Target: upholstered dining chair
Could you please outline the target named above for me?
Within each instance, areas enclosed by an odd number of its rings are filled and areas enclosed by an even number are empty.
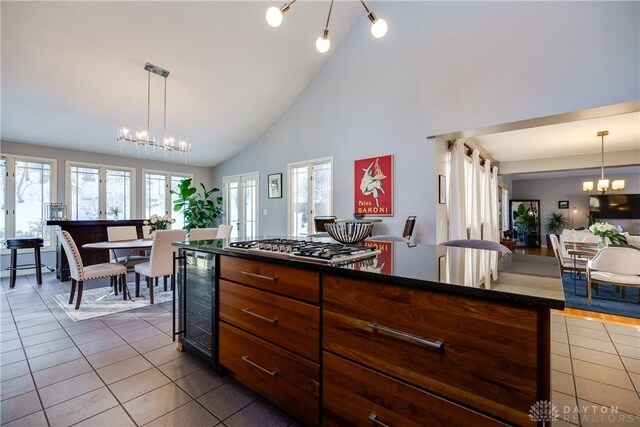
[[[222,224],[220,225],[219,225],[216,238],[221,239],[226,239],[230,238],[233,227],[233,225],[230,225]]]
[[[459,240],[453,240],[441,243],[439,244],[443,246],[456,247],[460,247],[478,249],[492,250],[507,253],[511,252],[507,247],[497,242],[485,240],[471,239],[461,239]]]
[[[78,293],[75,308],[77,311],[80,307],[83,291],[84,281],[106,278],[119,277],[121,287],[125,288],[125,284],[127,270],[124,265],[113,263],[104,263],[91,265],[85,267],[76,244],[70,234],[66,231],[59,229],[56,233],[67,257],[70,270],[71,284],[69,303],[72,305],[77,285]],[[118,284],[114,283],[114,292],[117,294],[118,290]],[[126,289],[123,289],[123,299],[126,299]]]
[[[189,235],[189,239],[193,241],[194,240],[207,240],[216,239],[218,232],[218,228],[195,228],[190,230]]]
[[[150,259],[146,256],[134,254],[132,250],[124,249],[118,249],[116,250],[110,250],[111,254],[110,258],[112,262],[123,264],[128,269],[133,267],[134,265],[145,262]],[[138,239],[137,231],[135,226],[119,226],[115,227],[107,227],[107,231],[108,241],[112,242],[119,241],[135,240]]]
[[[151,227],[148,225],[143,225],[142,228],[143,235],[143,239],[150,239],[152,238],[151,231]]]
[[[186,239],[187,231],[182,229],[177,229],[173,230],[157,230],[155,233],[149,261],[147,262],[135,265],[134,269],[135,275],[135,293],[136,297],[140,297],[140,275],[146,276],[149,292],[150,304],[154,304],[154,296],[153,291],[154,285],[153,280],[157,286],[159,276],[164,278],[164,290],[167,291],[166,282],[166,278],[171,276],[171,287],[173,288],[175,284],[175,277],[173,273],[173,255],[177,252],[178,248],[171,245],[173,241],[182,241]]]
[[[587,296],[588,304],[591,305],[591,290],[594,282],[611,284],[615,286],[632,287],[636,287],[640,288],[640,251],[626,247],[606,247],[599,250],[595,256],[587,262]],[[638,303],[640,303],[640,292],[639,290]]]
[[[561,274],[564,274],[565,272],[576,273],[580,274],[587,271],[586,270],[587,267],[585,259],[568,257],[563,256],[563,252],[561,249],[560,243],[557,235],[553,234],[550,234],[550,238],[555,257],[558,261]]]

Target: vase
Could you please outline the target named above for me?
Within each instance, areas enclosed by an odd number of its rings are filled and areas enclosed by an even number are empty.
[[[599,235],[600,239],[598,243],[598,247],[599,249],[603,248],[607,246],[606,237],[604,236],[600,236]]]

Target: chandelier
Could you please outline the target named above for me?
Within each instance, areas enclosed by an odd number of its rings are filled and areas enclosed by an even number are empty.
[[[376,38],[381,38],[386,34],[388,27],[386,21],[383,19],[378,19],[373,12],[369,10],[363,0],[360,0],[364,8],[371,23],[371,33]],[[281,7],[270,7],[266,13],[266,19],[269,25],[273,27],[277,27],[283,22],[283,14],[288,11],[290,7],[297,0],[293,0]],[[316,48],[319,52],[324,53],[328,51],[330,47],[329,32],[329,24],[334,0],[331,0],[328,16],[323,33],[316,41]]]
[[[170,73],[169,71],[149,63],[146,63],[144,68],[148,73],[147,96],[147,116],[146,127],[139,129],[134,133],[125,124],[118,130],[117,141],[118,145],[121,150],[126,146],[134,147],[138,150],[143,149],[144,151],[151,150],[157,153],[171,154],[172,156],[178,154],[185,161],[191,150],[191,144],[185,140],[180,138],[177,141],[173,136],[168,134],[166,128],[166,102],[167,78]],[[161,139],[151,135],[150,128],[150,99],[151,73],[161,76],[164,80],[163,121],[163,130]]]
[[[597,190],[604,194],[609,188],[609,179],[605,179],[604,174],[604,137],[610,133],[606,130],[604,131],[598,131],[597,136],[601,138],[601,176],[597,183]],[[617,191],[623,190],[625,186],[625,180],[614,180],[611,184],[611,189]],[[588,192],[592,191],[594,187],[594,181],[586,181],[582,184],[583,191]]]

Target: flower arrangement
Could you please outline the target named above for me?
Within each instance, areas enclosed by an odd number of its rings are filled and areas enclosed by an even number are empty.
[[[150,232],[154,232],[157,230],[165,230],[170,228],[170,224],[174,223],[175,219],[171,218],[169,215],[161,216],[154,214],[149,219],[144,221],[144,225],[150,225]]]
[[[621,244],[626,245],[628,244],[625,236],[619,233],[618,229],[614,226],[608,223],[604,222],[597,222],[589,227],[589,230],[595,235],[600,237],[599,247],[603,247],[606,246],[606,237],[614,244]]]

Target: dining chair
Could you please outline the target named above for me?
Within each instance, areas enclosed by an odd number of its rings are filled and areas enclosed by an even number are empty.
[[[567,272],[580,274],[586,271],[586,260],[581,258],[573,257],[570,256],[568,257],[563,256],[558,236],[554,234],[550,234],[550,238],[555,257],[558,261],[561,275]]]
[[[222,224],[220,225],[219,225],[216,238],[221,239],[228,239],[230,238],[233,227],[233,225],[228,225]]]
[[[90,265],[85,267],[78,248],[70,234],[66,231],[62,230],[57,230],[56,234],[63,248],[67,258],[70,270],[71,284],[69,303],[72,305],[77,285],[78,292],[75,309],[79,309],[83,292],[84,281],[106,278],[118,277],[120,281],[120,285],[123,289],[123,299],[126,299],[126,293],[125,284],[127,270],[124,265],[113,263],[105,263]],[[118,285],[116,283],[114,289],[116,296],[118,291]]]
[[[318,216],[314,217],[314,223],[315,233],[326,233],[327,231],[325,225],[325,224],[334,222],[338,219],[337,218],[336,216]]]
[[[152,239],[151,231],[151,227],[148,225],[143,225],[142,228],[143,239]]]
[[[175,277],[173,273],[173,267],[174,263],[173,256],[178,251],[177,247],[172,246],[172,241],[182,241],[186,239],[187,231],[182,229],[176,229],[172,230],[157,230],[155,233],[149,261],[147,262],[135,265],[134,269],[135,275],[135,293],[136,297],[140,297],[140,275],[146,276],[149,292],[150,304],[154,304],[154,296],[153,291],[154,285],[153,280],[157,286],[158,277],[163,277],[164,283],[164,290],[167,291],[167,285],[166,278],[171,277],[171,289],[175,284]]]
[[[478,249],[492,250],[501,252],[506,253],[511,253],[511,251],[505,246],[497,242],[485,240],[473,239],[460,239],[458,240],[453,240],[441,243],[439,244],[443,246],[456,247],[460,247]]]
[[[190,230],[189,235],[189,240],[193,241],[196,240],[207,240],[216,239],[218,234],[218,228],[195,228]]]
[[[409,216],[406,221],[405,224],[403,231],[402,236],[407,239],[411,239],[412,235],[415,225],[416,220],[416,216]]]
[[[116,249],[111,251],[111,262],[120,263],[129,269],[133,267],[134,265],[148,261],[149,257],[138,254],[134,254],[132,250],[126,249]],[[107,227],[107,231],[108,241],[111,242],[133,240],[138,239],[138,236],[136,226],[118,226],[116,227]]]
[[[587,296],[588,304],[591,305],[591,290],[594,282],[611,284],[615,286],[630,287],[636,287],[640,288],[640,251],[626,247],[606,247],[599,250],[595,256],[587,262]],[[638,303],[640,303],[640,292],[639,290]]]

